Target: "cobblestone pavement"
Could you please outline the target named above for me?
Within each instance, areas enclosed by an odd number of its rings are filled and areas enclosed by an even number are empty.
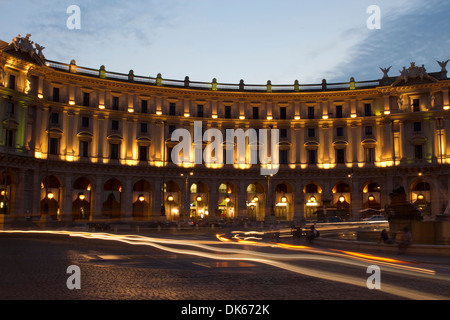
[[[398,297],[374,290],[306,276],[255,262],[219,261],[192,256],[169,253],[151,247],[133,246],[122,243],[59,236],[37,235],[0,235],[0,300],[189,300],[342,300],[399,299]],[[66,283],[69,276],[66,269],[71,265],[77,265],[81,271],[81,290],[68,290]]]
[[[176,255],[152,248],[100,241],[54,236],[19,236],[9,235],[0,237],[0,275],[0,299],[53,300],[91,299],[150,300],[242,300],[327,299],[355,299],[366,298],[372,299],[394,298],[387,295],[351,286],[304,276],[257,263],[221,262],[183,255]],[[66,281],[70,275],[66,272],[69,265],[76,265],[80,267],[81,275],[81,290],[71,290],[67,288]]]

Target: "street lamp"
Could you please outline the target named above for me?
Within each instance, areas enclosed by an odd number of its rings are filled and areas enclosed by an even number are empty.
[[[172,202],[174,201],[174,197],[171,195],[170,194],[167,198],[167,200],[169,203],[169,218],[172,214],[172,209],[171,211]]]

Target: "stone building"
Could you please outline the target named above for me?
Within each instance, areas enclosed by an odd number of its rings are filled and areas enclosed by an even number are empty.
[[[444,61],[439,72],[430,73],[413,63],[391,78],[383,68],[384,78],[371,81],[356,81],[352,78],[346,83],[301,84],[297,81],[289,85],[249,85],[242,80],[236,84],[223,84],[214,79],[210,82],[165,79],[160,75],[148,77],[110,72],[103,66],[97,69],[79,67],[73,59],[69,64],[46,60],[40,46],[19,35],[10,43],[0,42],[0,172],[1,210],[14,220],[26,216],[41,217],[45,214],[62,221],[113,219],[144,220],[203,218],[231,218],[263,220],[273,217],[279,220],[311,220],[336,215],[346,219],[359,219],[388,205],[390,192],[401,185],[406,191],[407,199],[419,207],[425,218],[432,218],[446,209],[449,197],[450,129],[449,81]],[[194,121],[200,121],[204,130],[217,129],[225,135],[226,129],[279,129],[279,170],[274,175],[260,175],[260,162],[251,164],[251,150],[258,150],[259,144],[246,143],[246,151],[235,164],[224,164],[213,161],[195,165],[192,157],[181,166],[174,165],[171,156],[177,142],[170,139],[174,131],[183,127],[193,134]],[[199,143],[204,150],[209,143],[205,139],[191,144]],[[223,149],[236,145],[224,141]]]

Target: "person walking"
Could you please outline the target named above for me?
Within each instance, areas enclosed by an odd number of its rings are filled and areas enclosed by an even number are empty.
[[[406,253],[406,249],[411,245],[412,241],[412,235],[410,231],[406,226],[403,230],[401,241],[399,243],[399,254],[404,254]]]

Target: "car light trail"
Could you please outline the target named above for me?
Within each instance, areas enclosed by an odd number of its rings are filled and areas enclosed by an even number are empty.
[[[0,230],[0,233],[28,233],[65,235],[73,237],[78,237],[95,240],[116,241],[132,245],[142,245],[149,246],[172,253],[196,256],[204,258],[218,260],[241,261],[246,261],[268,265],[308,276],[319,278],[326,280],[364,287],[366,287],[366,279],[362,279],[357,277],[305,267],[281,261],[279,260],[287,260],[292,261],[307,260],[333,262],[367,268],[367,258],[359,257],[345,253],[333,252],[328,252],[309,247],[301,246],[294,246],[296,250],[313,253],[315,254],[276,254],[247,250],[223,248],[209,246],[206,244],[213,244],[218,242],[204,241],[193,241],[156,238],[134,235],[122,235],[103,233],[75,232],[65,231],[34,231],[8,230],[4,231]],[[395,285],[383,284],[381,291],[390,294],[410,299],[434,299],[441,300],[448,299],[448,297],[441,296],[404,288]],[[221,240],[225,244],[254,244],[257,246],[288,248],[288,246],[274,243],[265,243],[267,244],[238,240],[231,240],[221,235],[216,235],[217,239]],[[419,270],[394,270],[398,266],[394,263],[382,262],[395,272],[418,275]],[[170,247],[172,245],[180,245],[184,246],[197,247],[207,251],[190,250]],[[433,279],[441,279],[449,282],[449,278],[433,276]],[[349,259],[349,257],[356,258],[362,260],[357,260]]]

